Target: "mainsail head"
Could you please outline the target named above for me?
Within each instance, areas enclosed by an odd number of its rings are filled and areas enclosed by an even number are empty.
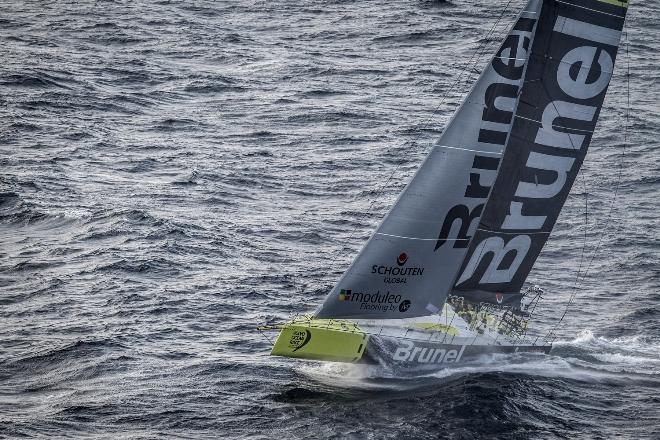
[[[532,0],[521,13],[497,52],[447,126],[440,139],[373,235],[330,293],[315,315],[320,318],[405,318],[433,314],[442,308],[464,258],[494,181],[511,126],[541,4],[540,0]]]

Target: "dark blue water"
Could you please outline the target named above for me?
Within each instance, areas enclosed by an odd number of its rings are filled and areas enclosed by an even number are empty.
[[[578,284],[576,300],[558,331],[558,341],[550,357],[500,359],[492,364],[404,380],[384,377],[376,370],[298,362],[268,356],[269,345],[254,326],[314,309],[343,271],[419,164],[523,2],[456,0],[446,3],[412,0],[393,2],[12,2],[0,3],[0,437],[199,438],[459,438],[660,438],[660,263],[659,222],[660,42],[658,2],[632,2],[626,38],[587,161],[553,235],[529,279],[547,290],[534,327],[539,331],[550,329],[573,291],[578,270],[588,275]],[[475,69],[461,70],[477,51]],[[381,196],[374,195],[392,174]]]

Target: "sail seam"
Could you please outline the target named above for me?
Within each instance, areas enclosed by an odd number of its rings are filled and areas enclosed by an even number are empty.
[[[495,233],[500,234],[518,235],[523,234],[527,235],[544,234],[550,234],[549,230],[548,232],[544,231],[529,232],[522,230],[515,232],[507,232],[500,230],[491,230],[487,229],[477,228],[476,230],[478,231]]]
[[[505,60],[511,60],[522,61],[526,61],[528,60],[524,58],[506,57],[500,56],[496,56],[492,58],[495,58]]]
[[[545,60],[545,59],[554,61],[555,62],[559,65],[560,64],[564,64],[569,65],[571,66],[575,64],[574,62],[569,62],[562,60],[564,59],[558,60],[558,59],[548,55],[543,56],[543,57],[539,55],[531,54],[530,57],[537,57],[538,59]],[[606,70],[601,67],[601,72],[607,74],[611,75],[609,76],[614,76],[614,69],[610,70]],[[584,67],[580,67],[580,71],[581,69],[590,70]],[[524,82],[528,82],[535,81],[537,80],[527,80]]]
[[[479,150],[469,149],[465,148],[448,146],[444,145],[436,145],[436,147],[451,149],[461,150],[464,151],[480,153],[485,154],[491,154],[500,156],[503,154],[500,152],[491,152]]]
[[[624,16],[616,14],[606,12],[578,5],[574,3],[565,2],[560,0],[557,0],[557,4],[558,3],[579,8],[590,11],[590,12],[594,12],[619,18],[621,19],[625,19],[625,14]]]
[[[424,238],[412,237],[402,236],[391,234],[390,234],[379,232],[374,233],[377,235],[389,236],[390,237],[406,239],[412,240],[431,241],[436,241],[438,240],[437,236],[436,238]],[[442,240],[446,241],[466,241],[469,239],[452,239],[447,238]]]
[[[557,128],[578,132],[580,132],[593,134],[595,132],[592,130],[587,130],[579,129],[552,124],[552,129]],[[519,115],[514,115],[514,117],[522,119],[542,125],[544,124],[540,121],[539,121],[529,118],[524,117]]]

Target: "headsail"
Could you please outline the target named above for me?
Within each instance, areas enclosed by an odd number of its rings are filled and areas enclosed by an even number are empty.
[[[627,9],[627,1],[611,0],[544,0],[511,133],[496,180],[456,282],[454,293],[469,299],[497,298],[499,302],[518,298],[524,282],[552,230],[585,156],[599,115],[610,80]]]
[[[322,318],[403,318],[427,315],[441,309],[451,288],[464,257],[496,175],[502,153],[507,140],[540,6],[540,0],[532,0],[522,12],[496,54],[451,120],[438,142],[371,238],[328,296],[315,316]]]

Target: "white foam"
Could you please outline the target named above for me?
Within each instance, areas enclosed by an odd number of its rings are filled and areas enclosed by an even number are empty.
[[[443,382],[467,375],[487,373],[505,373],[553,378],[563,378],[588,382],[652,380],[660,382],[660,342],[650,341],[640,336],[628,336],[610,339],[594,335],[589,329],[580,331],[573,339],[556,342],[550,355],[524,353],[487,355],[474,362],[435,371],[420,370],[418,374],[401,377],[396,372],[385,367],[349,364],[309,364],[299,369],[300,373],[315,381],[332,387],[360,389],[397,389],[414,388],[420,386],[419,379],[430,379],[434,381]]]

